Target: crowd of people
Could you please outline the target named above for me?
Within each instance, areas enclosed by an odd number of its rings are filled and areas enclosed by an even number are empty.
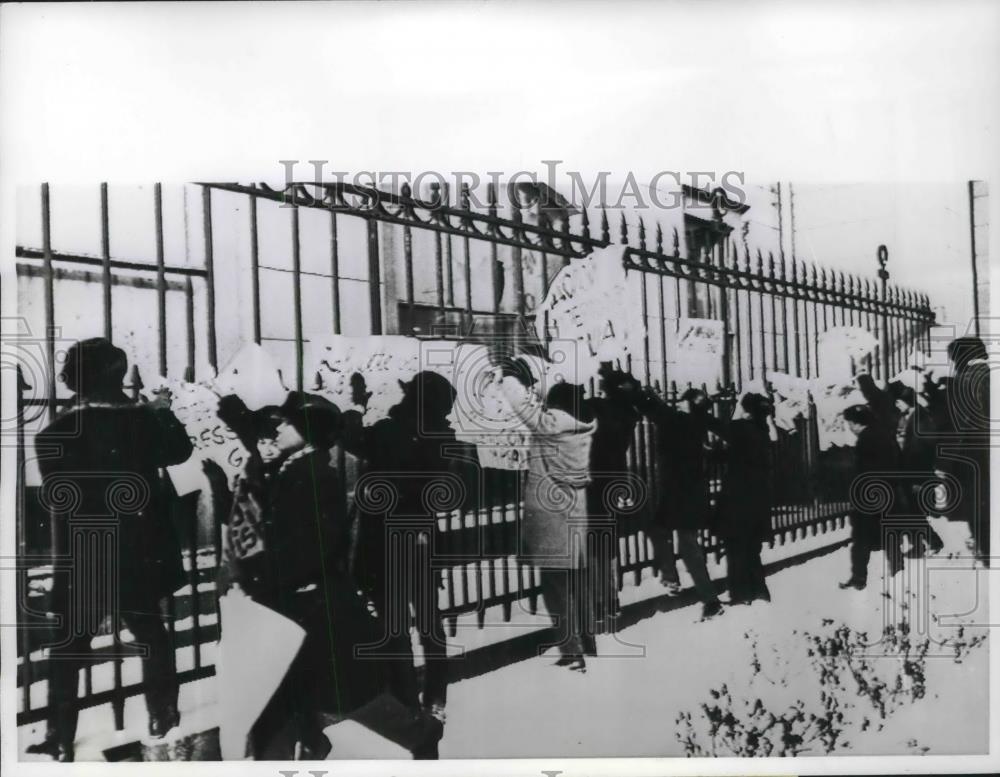
[[[248,736],[248,756],[259,759],[324,758],[331,747],[323,729],[374,704],[393,717],[415,758],[435,758],[444,727],[451,662],[438,599],[439,578],[436,484],[449,486],[460,446],[448,421],[457,393],[447,378],[423,371],[402,385],[404,398],[381,421],[365,426],[363,410],[370,396],[362,375],[351,378],[354,408],[341,409],[322,396],[291,391],[282,405],[251,411],[237,395],[221,397],[217,413],[251,453],[241,475],[233,483],[216,463],[204,460],[221,552],[218,586],[220,596],[234,589],[301,626],[306,638]],[[543,601],[554,625],[559,666],[582,673],[596,650],[595,634],[615,628],[617,523],[637,507],[621,499],[637,427],[645,417],[654,429],[653,482],[632,493],[633,501],[651,493],[645,525],[667,595],[681,592],[676,555],[689,573],[705,619],[720,616],[726,606],[771,600],[760,551],[772,532],[774,404],[765,393],[745,393],[731,419],[718,417],[706,392],[692,387],[671,404],[621,369],[602,368],[599,397],[565,381],[544,387],[527,360],[512,356],[498,363],[492,374],[529,433],[528,469],[520,483],[523,511],[517,537],[517,557],[539,569]],[[150,736],[163,736],[179,722],[174,651],[159,602],[183,585],[182,553],[167,516],[170,488],[161,471],[192,456],[191,442],[170,408],[169,392],[136,403],[123,392],[126,354],[103,338],[74,344],[63,367],[74,400],[36,439],[39,452],[58,446],[62,455],[40,457],[44,491],[60,481],[72,482],[81,499],[53,510],[56,555],[71,555],[68,516],[103,514],[109,483],[126,472],[146,497],[120,510],[117,600],[85,601],[86,580],[109,561],[96,552],[84,557],[70,573],[56,573],[52,609],[61,616],[65,635],[50,650],[49,717],[45,740],[29,749],[66,762],[74,759],[78,670],[89,657],[90,625],[116,611],[145,650],[143,673]],[[949,383],[927,381],[920,392],[899,382],[880,388],[864,375],[858,381],[867,402],[843,413],[856,435],[856,478],[887,479],[901,504],[919,517],[929,482],[959,483],[951,517],[969,522],[979,556],[988,557],[988,443],[988,371],[983,343],[962,337],[948,349],[956,367]],[[851,587],[864,588],[871,552],[883,543],[892,510],[852,505]],[[720,601],[699,537],[707,529],[722,539],[727,565],[728,602]],[[331,454],[335,446],[356,456],[361,468],[352,495]],[[413,622],[423,649],[423,672],[415,668],[410,633]],[[903,563],[900,548],[890,542],[885,552],[892,571]],[[941,544],[928,525],[922,534],[930,552]],[[713,496],[710,481],[721,471],[721,490]]]

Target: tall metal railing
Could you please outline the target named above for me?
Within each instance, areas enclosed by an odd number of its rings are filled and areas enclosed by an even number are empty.
[[[576,215],[537,213],[530,223],[518,208],[502,208],[492,187],[484,210],[473,209],[469,190],[460,190],[454,203],[448,190],[438,189],[429,201],[417,199],[405,186],[396,194],[358,186],[296,184],[279,191],[262,185],[204,184],[199,207],[203,250],[200,263],[167,264],[162,188],[153,186],[155,261],[113,256],[107,184],[99,188],[100,255],[52,249],[50,189],[41,186],[41,246],[17,244],[18,276],[26,286],[40,280],[43,287],[21,300],[43,306],[45,370],[22,381],[20,391],[18,520],[21,585],[18,594],[33,627],[19,630],[18,681],[21,692],[18,723],[40,719],[47,713],[39,682],[46,677],[45,628],[48,527],[35,487],[24,479],[33,444],[26,416],[38,413],[51,420],[62,402],[56,384],[56,340],[81,336],[56,308],[59,284],[83,282],[93,293],[93,311],[101,314],[104,335],[117,337],[115,297],[132,289],[155,290],[156,302],[148,311],[155,328],[156,370],[167,375],[172,338],[184,338],[183,379],[197,381],[200,362],[217,367],[218,343],[232,323],[217,315],[216,241],[212,193],[222,191],[245,198],[252,296],[252,338],[267,346],[270,340],[264,324],[260,221],[262,208],[289,205],[296,386],[309,388],[302,353],[306,327],[320,328],[303,303],[303,284],[317,281],[302,265],[305,248],[328,251],[330,300],[321,325],[337,334],[343,326],[342,218],[364,219],[370,334],[382,333],[385,320],[380,225],[389,224],[402,231],[403,279],[393,303],[413,313],[428,307],[440,321],[457,320],[459,336],[483,315],[523,324],[532,315],[526,300],[526,253],[538,258],[543,289],[563,265],[611,242],[608,212],[600,208],[598,236],[592,236],[587,209]],[[751,251],[728,240],[683,251],[675,230],[671,250],[663,250],[663,229],[657,226],[653,247],[647,245],[645,221],[621,213],[618,233],[627,270],[640,273],[644,360],[630,368],[672,403],[683,389],[671,376],[668,328],[683,317],[700,315],[723,321],[725,336],[724,373],[719,385],[706,387],[720,416],[730,412],[740,387],[772,369],[810,377],[818,374],[818,337],[829,327],[855,323],[872,329],[889,345],[871,368],[881,377],[902,366],[911,348],[924,343],[933,318],[927,297],[866,280]],[[479,501],[438,518],[454,563],[442,570],[444,606],[453,633],[460,614],[474,612],[482,626],[491,607],[508,623],[518,601],[534,610],[538,594],[534,570],[513,558],[520,512],[517,474],[487,469]],[[814,405],[792,433],[783,435],[774,453],[782,471],[797,473],[776,483],[772,541],[783,542],[844,525],[846,490],[837,486],[835,456],[819,452]],[[213,578],[217,553],[210,536],[199,532],[193,504],[178,504],[177,522],[185,526],[188,586],[172,598],[170,618],[179,650],[182,681],[206,677],[214,671],[208,646],[219,637]],[[624,517],[619,527],[619,586],[654,565],[652,546],[643,530],[643,513]],[[141,692],[141,682],[125,683],[121,658],[109,657],[114,670],[109,688],[96,690],[93,665],[87,666],[81,706],[111,702],[116,727],[122,728],[125,698]],[[642,422],[630,452],[630,470],[648,483],[655,482],[654,429]],[[471,256],[484,245],[490,256],[491,305],[473,305]],[[328,213],[329,229],[322,246],[303,246],[299,208]],[[435,298],[427,305],[415,293],[415,277],[425,266],[433,267]],[[134,397],[141,393],[144,377],[135,366],[128,381]],[[181,327],[172,326],[167,309],[182,307]],[[722,550],[707,530],[702,539],[711,554]],[[430,235],[432,250],[421,253],[416,237]],[[725,472],[719,465],[711,481],[716,494]],[[513,304],[501,305],[506,289],[513,290]]]

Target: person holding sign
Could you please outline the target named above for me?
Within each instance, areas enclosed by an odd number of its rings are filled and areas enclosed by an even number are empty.
[[[354,490],[360,525],[355,567],[359,582],[370,595],[387,629],[384,640],[398,642],[412,669],[412,654],[409,641],[410,611],[412,606],[426,662],[422,697],[418,702],[415,677],[400,699],[408,706],[421,705],[426,714],[444,726],[449,666],[445,633],[438,600],[440,569],[433,554],[440,545],[438,514],[449,514],[460,506],[466,494],[449,451],[461,446],[449,421],[457,393],[447,378],[435,372],[420,371],[408,382],[399,381],[404,398],[388,410],[388,417],[365,427],[363,410],[345,411],[344,449],[363,460],[364,471]],[[363,376],[354,374],[349,381],[356,404],[363,409],[370,394]],[[416,754],[421,759],[437,758],[436,741]]]
[[[638,409],[654,422],[656,430],[656,449],[659,505],[650,527],[662,580],[674,596],[679,589],[672,535],[676,530],[679,551],[702,603],[702,619],[708,619],[721,614],[723,610],[708,572],[704,553],[698,538],[699,532],[708,527],[710,510],[707,456],[709,445],[709,432],[721,434],[721,425],[710,412],[711,403],[704,390],[689,388],[680,398],[680,408],[672,408],[649,389],[641,394],[637,403]]]
[[[899,451],[894,435],[867,405],[854,405],[843,410],[843,416],[851,432],[857,436],[855,451],[855,471],[850,494],[851,558],[851,576],[839,588],[863,590],[867,584],[869,562],[872,551],[883,547],[883,533],[887,521],[886,511],[893,501],[894,486],[893,477],[899,470]],[[903,568],[903,555],[898,538],[885,538],[891,540],[884,546],[888,575],[894,575]]]
[[[53,611],[60,616],[60,632],[50,648],[49,718],[44,742],[29,747],[27,752],[51,755],[56,761],[73,762],[78,709],[78,671],[90,653],[90,644],[108,615],[121,619],[145,651],[142,663],[150,736],[162,737],[179,722],[175,650],[161,615],[160,602],[184,584],[180,545],[169,517],[169,495],[160,470],[184,462],[193,452],[187,433],[170,409],[170,393],[164,391],[151,401],[136,403],[124,393],[122,384],[127,370],[126,353],[102,337],[75,342],[67,354],[60,377],[74,394],[69,406],[35,438],[42,479],[41,498],[52,514],[55,557],[72,559],[71,568],[54,572]],[[114,592],[94,587],[94,581],[107,578],[110,572],[118,583]],[[95,524],[91,517],[109,515],[114,524]]]
[[[584,402],[585,420],[596,422],[590,457],[591,481],[587,488],[588,512],[593,523],[591,530],[594,535],[589,552],[589,598],[597,627],[609,626],[617,607],[617,577],[615,573],[618,551],[620,504],[617,500],[622,493],[638,498],[634,484],[630,479],[627,457],[640,416],[634,406],[642,385],[629,373],[611,368],[606,362],[600,370],[600,386],[604,396],[590,398]],[[599,534],[596,529],[602,523],[606,529]]]
[[[592,438],[597,425],[580,420],[583,403],[582,387],[562,382],[550,387],[543,406],[528,387],[533,381],[523,360],[513,359],[500,368],[502,378],[501,387],[515,411],[532,433],[528,457],[528,472],[524,487],[524,513],[517,551],[522,559],[541,568],[541,583],[545,606],[560,633],[558,665],[577,671],[586,672],[585,654],[596,654],[596,647],[586,625],[586,543],[588,520],[586,488],[590,480],[589,460]]]
[[[761,545],[771,534],[771,444],[777,440],[777,431],[773,420],[774,405],[766,395],[748,392],[741,400],[740,406],[745,416],[729,423],[723,432],[728,451],[727,466],[719,512],[720,517],[719,528],[726,550],[728,584],[731,604],[749,604],[756,600],[771,601],[761,558]]]
[[[228,424],[247,439],[254,429],[260,437],[272,436],[279,455],[269,463],[256,456],[238,482],[224,533],[224,559],[229,579],[254,601],[297,625],[305,636],[273,695],[255,721],[249,737],[255,759],[324,758],[331,746],[322,733],[331,718],[338,720],[373,699],[392,684],[393,662],[357,660],[356,645],[377,642],[382,631],[348,573],[349,528],[343,488],[337,471],[330,465],[330,448],[336,443],[342,423],[339,409],[325,398],[293,391],[280,407],[251,414],[234,398],[223,398],[220,407]],[[219,471],[209,477],[220,487]],[[258,678],[246,677],[247,684]]]

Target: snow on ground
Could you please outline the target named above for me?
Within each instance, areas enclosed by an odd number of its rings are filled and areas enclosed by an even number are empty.
[[[744,632],[757,632],[761,654],[774,644],[784,653],[803,642],[791,634],[793,629],[821,632],[824,617],[876,636],[881,633],[884,618],[899,617],[901,594],[888,600],[882,597],[879,570],[883,554],[873,554],[869,588],[865,591],[840,591],[836,584],[849,576],[848,548],[775,573],[768,580],[774,602],[729,608],[717,619],[700,623],[697,605],[660,613],[616,634],[598,636],[598,658],[589,660],[586,675],[554,666],[555,651],[453,685],[449,690],[448,721],[440,750],[441,758],[514,757],[681,756],[685,751],[676,738],[676,716],[681,710],[698,713],[699,704],[709,699],[709,690],[727,682],[736,699],[749,682],[751,653]],[[958,665],[932,648],[927,661],[927,697],[904,707],[887,721],[884,730],[849,736],[851,753],[912,753],[924,748],[934,754],[986,752],[987,745],[987,650],[984,644]],[[951,525],[944,555],[907,563],[906,575],[915,583],[926,580],[926,597],[910,593],[910,620],[926,623],[926,636],[939,640],[954,636],[957,621],[986,624],[985,571],[973,569],[970,559],[947,559],[947,550],[965,550]],[[797,698],[795,678],[786,691],[789,704]]]
[[[849,576],[847,547],[771,574],[768,581],[774,602],[729,608],[717,619],[701,623],[697,604],[658,613],[615,634],[598,636],[599,658],[588,659],[588,673],[578,674],[553,666],[555,651],[453,684],[449,689],[448,720],[440,750],[441,758],[512,757],[683,756],[685,751],[676,737],[678,712],[698,713],[699,705],[709,699],[709,689],[728,683],[735,699],[749,694],[751,647],[744,634],[755,633],[766,672],[773,673],[784,657],[805,647],[792,630],[820,632],[824,617],[876,636],[886,622],[904,615],[900,602],[910,602],[905,612],[919,639],[925,635],[939,641],[955,635],[959,623],[986,624],[986,570],[974,569],[969,558],[948,559],[949,552],[967,555],[960,527],[946,522],[938,526],[948,545],[943,555],[911,561],[897,581],[894,599],[881,596],[880,569],[882,553],[873,554],[868,591],[840,591],[836,584]],[[987,649],[982,645],[958,664],[933,649],[927,661],[927,698],[903,707],[886,722],[884,730],[848,736],[853,754],[929,752],[933,754],[984,752],[987,746]],[[126,731],[113,734],[109,705],[81,711],[77,760],[102,760],[104,748],[135,741],[143,735],[146,718],[141,695],[126,701]],[[474,614],[459,619],[459,631],[453,641],[468,649],[543,627],[548,621],[540,601],[537,614],[515,611],[514,624],[505,624],[489,613],[484,630],[477,627]],[[182,727],[192,733],[218,725],[213,677],[181,687]],[[764,550],[765,562],[820,547],[847,535],[844,531],[800,539],[790,545]],[[647,573],[637,587],[629,579],[622,594],[623,604],[663,594],[659,581]],[[21,726],[19,743],[22,748],[44,736],[44,723]],[[809,678],[789,678],[787,703],[801,696]],[[709,560],[713,578],[724,575],[724,566]]]

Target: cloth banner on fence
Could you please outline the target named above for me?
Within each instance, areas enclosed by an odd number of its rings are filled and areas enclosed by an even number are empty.
[[[850,381],[856,373],[863,360],[874,353],[878,345],[877,338],[867,330],[857,326],[833,327],[819,336],[818,351],[819,374],[826,381]]]
[[[768,371],[765,376],[773,391],[775,408],[775,423],[778,428],[790,432],[797,431],[796,420],[801,417],[808,417],[809,409],[809,394],[813,387],[813,382],[808,379],[775,371]]]
[[[220,373],[214,382],[214,389],[221,396],[232,394],[239,396],[250,410],[255,411],[270,405],[281,405],[287,396],[289,391],[283,385],[274,360],[259,344],[249,343],[240,349],[236,355]]]
[[[239,589],[233,589],[219,599],[221,622],[217,667],[220,737],[222,760],[242,760],[247,756],[247,738],[254,723],[280,684],[305,637],[305,631],[293,621],[254,601]]]
[[[208,482],[202,470],[202,462],[210,459],[221,467],[230,483],[241,473],[249,457],[249,453],[234,431],[217,417],[219,396],[211,387],[198,383],[162,379],[154,388],[169,388],[173,398],[171,410],[185,428],[194,450],[188,460],[181,464],[166,468],[178,495],[182,496],[198,490],[207,491]]]
[[[859,389],[852,384],[843,382],[823,382],[814,392],[817,419],[819,450],[824,451],[833,446],[855,446],[857,437],[850,431],[842,414],[847,407],[858,404],[865,404],[865,400]]]
[[[324,334],[310,337],[304,348],[304,368],[307,385],[314,376],[319,383],[310,390],[328,398],[343,411],[353,408],[360,409],[355,403],[351,383],[351,376],[358,373],[364,377],[367,391],[372,393],[365,410],[364,422],[367,426],[387,417],[389,409],[403,398],[403,393],[398,381],[407,381],[417,373],[420,354],[420,341],[411,337],[395,335],[371,336],[355,336]]]
[[[678,320],[677,330],[668,349],[669,377],[679,385],[691,384],[697,386],[704,384],[711,389],[721,381],[725,333],[724,322],[715,319],[693,318],[682,318]]]
[[[561,269],[552,281],[544,299],[535,311],[536,332],[540,340],[551,343],[566,342],[577,344],[570,364],[564,365],[564,380],[581,385],[597,375],[601,362],[626,362],[628,355],[635,350],[633,341],[637,328],[630,320],[630,307],[621,246],[609,246],[595,251],[583,259],[575,260]]]
[[[427,370],[441,374],[455,387],[457,396],[450,421],[459,440],[475,444],[481,465],[506,469],[524,469],[528,433],[502,394],[491,384],[493,367],[488,348],[480,344],[449,340],[421,340],[405,336],[369,336],[321,335],[310,339],[305,356],[306,373],[318,376],[318,386],[312,390],[327,397],[343,410],[357,408],[350,378],[356,373],[364,377],[367,391],[372,393],[364,412],[364,424],[369,425],[387,417],[389,409],[403,398],[402,382],[410,381],[419,371]]]

